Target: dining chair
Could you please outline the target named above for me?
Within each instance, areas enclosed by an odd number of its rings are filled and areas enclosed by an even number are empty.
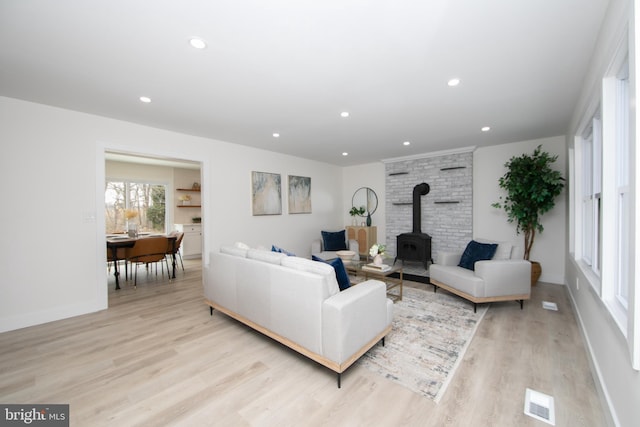
[[[164,261],[169,277],[171,277],[169,266],[166,259],[166,254],[169,241],[167,237],[148,237],[137,239],[134,245],[129,251],[127,259],[135,270],[134,273],[134,287],[137,287],[137,273],[139,265],[144,264],[148,271],[150,263],[156,263]],[[156,265],[156,276],[157,274],[157,263]],[[162,271],[164,276],[164,265]]]
[[[180,259],[180,263],[184,273],[184,266],[182,258],[180,251],[180,247],[184,236],[184,232],[179,232],[175,231],[170,233],[171,236],[175,235],[176,237],[175,243],[170,240],[169,239],[168,243],[166,255],[168,256],[177,257]]]

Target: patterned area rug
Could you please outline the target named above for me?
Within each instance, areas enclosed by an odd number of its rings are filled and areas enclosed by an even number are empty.
[[[387,335],[384,346],[376,345],[361,358],[357,363],[415,392],[438,402],[444,393],[474,334],[487,309],[486,305],[478,306],[477,314],[473,312],[473,305],[460,298],[441,291],[434,293],[429,285],[425,290],[405,287],[403,293],[403,300],[394,304],[394,318],[391,332]]]

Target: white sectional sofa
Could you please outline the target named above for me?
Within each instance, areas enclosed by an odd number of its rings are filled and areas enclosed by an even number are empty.
[[[279,253],[256,249],[246,249],[230,246],[210,254],[210,263],[205,274],[204,287],[205,301],[210,307],[223,313],[286,345],[337,373],[339,388],[342,373],[361,356],[380,340],[384,345],[384,337],[390,332],[394,304],[386,296],[386,288],[384,282],[369,280],[340,292],[334,270],[329,264]]]
[[[523,307],[523,301],[530,299],[531,285],[531,263],[523,259],[523,253],[522,248],[512,245],[507,242],[493,242],[482,239],[476,239],[482,243],[494,243],[498,245],[493,259],[476,261],[473,270],[459,266],[463,252],[440,252],[437,263],[431,265],[429,269],[430,281],[433,285],[447,290],[472,302],[473,302],[475,312],[477,303],[482,303],[502,301],[519,301],[521,308]]]

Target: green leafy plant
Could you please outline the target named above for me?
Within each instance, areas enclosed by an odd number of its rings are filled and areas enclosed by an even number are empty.
[[[509,223],[516,223],[516,230],[517,234],[524,233],[524,259],[529,260],[530,253],[537,232],[542,233],[544,228],[541,222],[541,216],[552,209],[555,205],[555,199],[561,192],[564,186],[564,180],[559,171],[552,169],[551,165],[557,160],[557,155],[553,156],[546,152],[541,151],[540,144],[534,151],[532,155],[524,154],[518,157],[514,156],[505,164],[507,171],[499,180],[499,187],[507,191],[506,197],[500,197],[500,201],[492,204],[493,207],[503,209],[507,214]]]
[[[349,212],[349,214],[353,217],[357,216],[358,215],[363,216],[366,211],[363,205],[362,207],[356,208],[354,205]]]

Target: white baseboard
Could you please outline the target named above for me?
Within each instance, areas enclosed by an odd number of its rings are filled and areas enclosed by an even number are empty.
[[[603,412],[607,422],[607,425],[612,427],[621,425],[614,411],[613,406],[609,393],[605,387],[601,372],[593,356],[593,348],[588,336],[585,332],[584,323],[574,297],[571,287],[566,286],[567,292],[574,312],[576,317],[580,332],[585,342],[587,350],[587,357],[592,371],[597,392],[600,397],[601,402],[606,403],[603,407]]]
[[[68,318],[95,312],[109,308],[98,303],[88,303],[70,306],[58,307],[51,309],[34,312],[24,313],[17,315],[0,318],[0,333],[38,325]]]

